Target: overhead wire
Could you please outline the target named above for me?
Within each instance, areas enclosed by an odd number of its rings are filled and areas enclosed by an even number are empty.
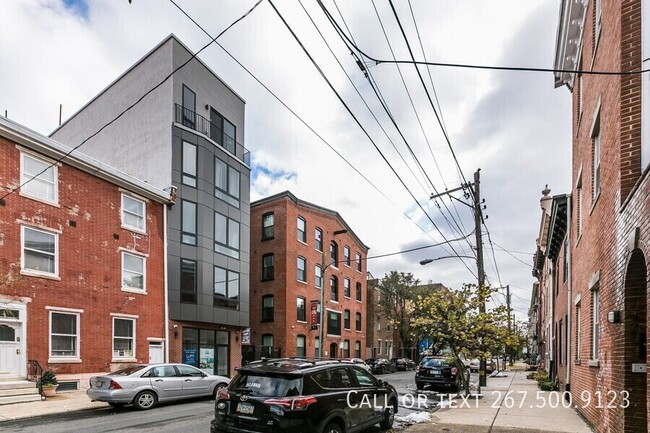
[[[0,197],[0,201],[4,200],[10,195],[19,190],[27,184],[43,174],[52,167],[60,163],[86,143],[118,120],[132,109],[153,92],[161,86],[179,70],[196,58],[196,56],[207,48],[230,29],[249,15],[263,0],[258,0],[249,10],[229,25],[221,32],[188,59],[173,70],[161,81],[156,85],[147,91],[138,99],[122,111],[110,121],[106,123],[96,131],[53,162],[46,167],[40,172],[34,176],[24,181],[14,188]]]
[[[335,94],[341,103],[364,133],[371,143],[394,174],[418,206],[446,242],[447,238],[416,198],[381,150],[357,117],[352,111],[347,103],[343,99],[338,91],[334,87],[321,68],[285,19],[276,7],[272,0],[269,0],[269,3],[292,36],[310,60],[323,79],[324,79],[328,86]],[[473,276],[474,274],[472,270],[462,258],[458,258]],[[459,256],[454,247],[450,243],[450,247],[456,256]]]
[[[435,241],[429,232],[420,226],[412,217],[402,210],[380,189],[349,161],[321,135],[297,113],[290,107],[265,84],[220,43],[216,40],[215,44],[263,88],[272,96],[324,144],[340,158],[385,199],[395,208],[399,210],[400,212],[426,235]],[[211,34],[180,6],[173,0],[169,0],[175,7],[199,29],[210,38],[212,38]]]

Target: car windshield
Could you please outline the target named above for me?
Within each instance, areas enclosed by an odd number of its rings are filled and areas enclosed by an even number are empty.
[[[300,395],[302,386],[302,379],[279,376],[264,376],[249,374],[238,374],[231,383],[229,389],[236,391],[244,392],[248,395],[266,397],[283,397]]]
[[[449,366],[449,365],[444,359],[440,358],[426,358],[422,361],[421,366],[426,367],[438,367]]]
[[[127,376],[139,371],[148,366],[144,365],[135,365],[118,370],[109,374],[109,376]]]

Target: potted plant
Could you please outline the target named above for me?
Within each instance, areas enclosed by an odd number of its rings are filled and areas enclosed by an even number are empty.
[[[52,370],[46,370],[43,374],[40,380],[40,384],[43,390],[43,394],[47,397],[51,397],[55,395],[58,385],[58,381],[55,374]]]

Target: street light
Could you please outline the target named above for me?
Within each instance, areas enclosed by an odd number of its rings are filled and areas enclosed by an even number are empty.
[[[338,262],[338,251],[337,254],[337,261],[335,262],[330,261],[327,265],[325,264],[326,258],[325,245],[323,241],[322,264],[321,262],[322,272],[322,277],[320,299],[320,305],[319,334],[319,358],[323,359],[324,335],[323,331],[325,310],[324,305],[324,294],[326,282],[326,270],[333,264]],[[349,231],[346,229],[342,229],[340,230],[336,230],[333,232],[333,236],[346,233]]]
[[[426,265],[434,261],[450,258],[463,258],[474,259],[476,258],[471,256],[457,255],[451,255],[449,256],[441,256],[436,258],[430,259],[426,259],[419,261],[420,265]]]

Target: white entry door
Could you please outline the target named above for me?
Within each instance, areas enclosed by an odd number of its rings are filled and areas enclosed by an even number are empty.
[[[149,341],[149,363],[154,364],[163,363],[164,359],[163,342]]]
[[[0,376],[19,376],[20,372],[21,348],[20,341],[20,331],[19,333],[20,324],[4,324],[0,323]]]

